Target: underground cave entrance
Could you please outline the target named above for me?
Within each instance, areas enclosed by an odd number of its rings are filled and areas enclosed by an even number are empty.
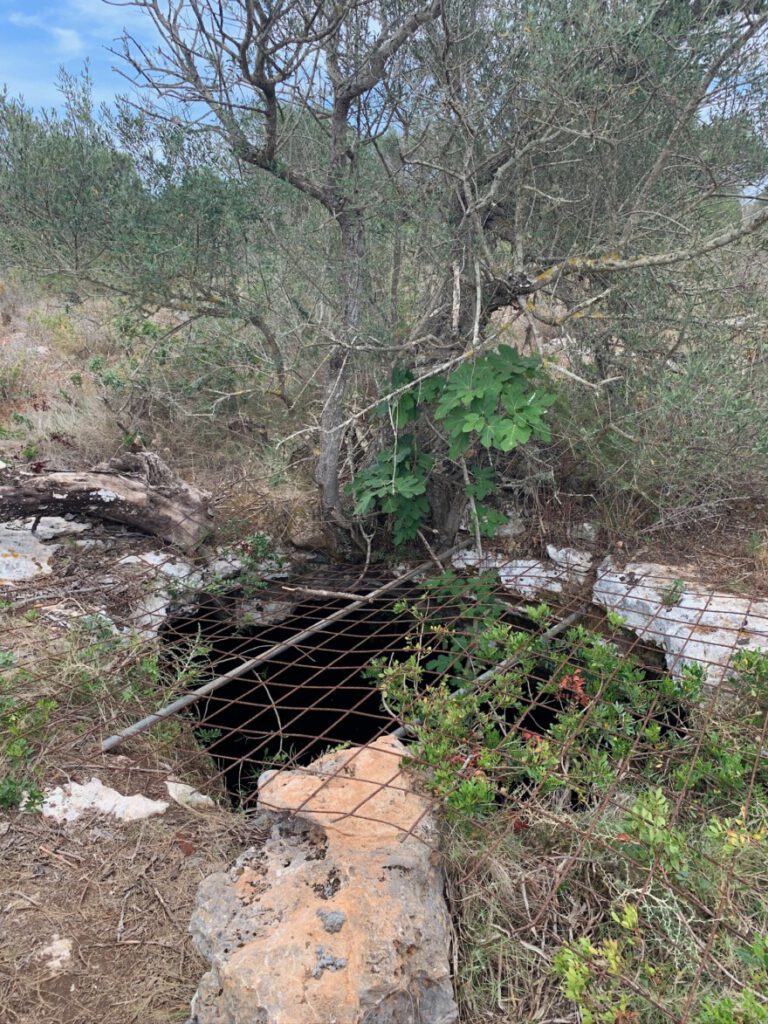
[[[401,656],[414,621],[408,612],[397,608],[398,602],[416,599],[421,593],[412,587],[391,592],[350,613],[281,654],[229,682],[193,706],[196,738],[214,760],[234,800],[249,803],[260,774],[271,767],[306,765],[335,746],[362,744],[392,732],[399,725],[385,709],[373,681],[365,676],[364,669],[375,657]],[[220,675],[315,626],[350,603],[348,599],[300,598],[280,622],[234,625],[235,602],[220,597],[202,598],[193,611],[171,618],[164,639],[174,645],[192,639],[207,649],[205,674]],[[286,595],[277,584],[258,594],[261,607],[286,600]],[[384,580],[370,584],[371,591]]]
[[[253,807],[259,775],[269,768],[306,765],[337,746],[364,744],[395,730],[399,724],[384,707],[374,682],[364,671],[374,658],[406,658],[415,620],[405,606],[425,597],[423,588],[405,584],[340,618],[277,656],[229,682],[192,706],[197,742],[209,753],[235,804]],[[349,606],[349,599],[293,596],[288,606],[282,583],[273,583],[258,595],[261,608],[282,607],[282,621],[246,624],[238,613],[238,597],[202,595],[195,606],[170,618],[163,639],[172,646],[192,640],[206,649],[202,680],[226,672],[322,623],[331,613]],[[548,676],[536,670],[527,682],[528,713],[514,727],[543,736],[563,709],[547,688]],[[631,643],[648,681],[664,675],[663,657],[657,647]],[[536,631],[532,620],[510,605],[502,619],[520,630]],[[456,607],[433,605],[431,617],[451,626],[462,622]],[[590,628],[599,630],[602,614],[592,609],[587,616]],[[317,579],[299,585],[319,587]],[[439,677],[425,675],[426,686]],[[372,591],[384,580],[368,583]],[[682,708],[678,724],[686,713]]]

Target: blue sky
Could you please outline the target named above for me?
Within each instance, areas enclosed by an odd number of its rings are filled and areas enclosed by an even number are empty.
[[[58,105],[60,97],[55,85],[59,67],[63,66],[70,72],[77,73],[88,58],[94,82],[94,97],[97,102],[110,100],[117,92],[128,92],[128,84],[112,68],[119,61],[107,51],[126,25],[133,34],[146,39],[151,30],[146,16],[132,8],[110,6],[102,0],[0,0],[0,84],[6,84],[11,95],[21,95],[34,107]]]

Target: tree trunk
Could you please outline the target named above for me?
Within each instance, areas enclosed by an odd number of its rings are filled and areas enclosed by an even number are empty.
[[[361,210],[344,210],[338,217],[341,239],[341,265],[340,272],[342,345],[336,345],[331,351],[326,379],[326,397],[321,420],[320,454],[315,476],[321,489],[321,503],[324,522],[342,522],[340,507],[339,465],[343,435],[344,401],[353,347],[357,339],[361,315],[362,274],[364,247],[364,226]]]

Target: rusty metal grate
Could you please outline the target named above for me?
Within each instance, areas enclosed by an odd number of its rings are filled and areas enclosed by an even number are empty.
[[[593,604],[594,585],[615,571],[601,566],[595,579],[566,587],[552,602],[553,618],[538,626],[530,614],[531,599],[516,594],[511,565],[498,564],[485,597],[504,604],[500,620],[527,637],[527,645],[579,626],[608,635],[626,657],[635,657],[649,680],[673,674],[693,655],[708,671],[708,682],[694,702],[682,693],[677,706],[688,735],[690,772],[683,767],[676,788],[668,786],[660,758],[657,788],[641,731],[619,759],[627,768],[583,803],[550,796],[582,738],[600,720],[601,698],[572,703],[579,721],[562,741],[547,731],[553,704],[544,679],[533,680],[524,705],[505,727],[551,745],[551,767],[500,797],[496,813],[473,820],[473,856],[461,862],[458,893],[509,855],[511,842],[538,887],[536,903],[510,915],[506,928],[512,940],[560,949],[582,933],[565,925],[564,900],[588,908],[580,925],[585,936],[593,935],[598,915],[618,912],[605,890],[607,877],[631,878],[639,912],[650,906],[646,932],[629,937],[650,947],[666,940],[656,917],[663,903],[690,920],[679,924],[699,952],[685,983],[693,994],[674,1000],[637,966],[636,947],[627,947],[626,962],[611,975],[602,953],[587,956],[590,977],[630,1000],[615,1024],[645,1020],[698,1021],[695,992],[721,976],[732,992],[750,992],[761,1007],[768,1004],[762,982],[727,977],[726,947],[744,949],[768,928],[768,907],[749,907],[746,895],[768,824],[763,774],[767,757],[768,702],[747,721],[740,715],[739,676],[731,671],[735,654],[768,645],[768,603],[709,592],[681,604],[667,577],[625,576],[622,607],[643,620],[634,630],[606,627],[606,608]],[[427,676],[427,688],[471,661],[477,700],[490,700],[499,662],[478,640],[471,590],[460,599],[427,591],[422,578],[401,578],[375,568],[360,582],[356,570],[313,565],[289,578],[274,578],[251,599],[255,610],[288,602],[271,621],[244,620],[237,577],[212,592],[200,588],[198,576],[175,578],[169,613],[159,613],[157,638],[130,638],[128,617],[121,621],[117,605],[143,598],[157,583],[157,569],[137,566],[135,578],[100,594],[96,576],[48,596],[14,591],[4,646],[23,645],[26,630],[50,622],[61,649],[26,661],[31,693],[64,659],[85,659],[82,671],[101,664],[116,687],[147,658],[159,675],[155,693],[148,687],[124,702],[105,700],[98,722],[81,722],[76,744],[94,760],[100,742],[126,731],[118,750],[135,758],[148,742],[172,763],[174,774],[247,811],[256,811],[258,777],[268,769],[306,771],[315,757],[342,744],[364,744],[397,731],[407,744],[413,740],[409,724],[393,715],[365,670],[376,656],[403,657],[415,624],[411,608],[423,601],[428,617],[456,641],[440,668]],[[702,840],[693,877],[675,869],[661,845],[658,852],[615,824],[627,820],[633,778],[643,776],[645,789],[663,789],[667,805],[665,827],[672,835],[688,821],[698,795],[719,780],[695,777],[699,753],[714,735],[732,735],[752,751],[737,808],[713,796],[707,805],[714,818],[722,805],[723,840]],[[122,633],[106,628],[101,636],[85,599],[96,592]],[[549,679],[581,669],[562,645],[553,647]],[[180,701],[172,712],[153,719],[145,735],[132,729],[138,719]],[[718,886],[706,893],[699,877],[707,864]],[[456,786],[478,769],[470,759],[456,775]],[[658,705],[650,702],[642,725],[652,728]],[[57,739],[46,753],[50,764],[65,748]],[[379,786],[404,787],[393,754],[393,781]],[[363,819],[378,820],[368,804],[354,812]],[[69,667],[65,673],[74,694],[80,682]],[[424,838],[416,821],[402,831]],[[31,606],[38,612],[35,624],[22,619]],[[410,746],[415,769],[418,776],[419,747]],[[654,604],[646,594],[649,589],[663,597]],[[332,770],[317,786],[331,785]],[[209,686],[196,700],[189,694]],[[436,576],[434,565],[420,575]],[[229,673],[223,685],[209,685]]]

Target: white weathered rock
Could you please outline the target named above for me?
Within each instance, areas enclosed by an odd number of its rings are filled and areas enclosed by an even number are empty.
[[[558,566],[574,576],[579,583],[586,580],[591,569],[594,558],[591,554],[571,547],[558,548],[551,544],[546,547],[549,558]]]
[[[91,524],[76,521],[72,519],[59,516],[41,516],[37,522],[35,533],[39,540],[47,541],[64,536],[74,536],[87,532],[92,529]],[[36,521],[34,517],[24,519],[7,524],[14,528],[31,530]]]
[[[504,514],[507,518],[506,522],[497,528],[495,534],[496,538],[507,539],[505,540],[513,539],[526,533],[528,526],[523,518],[517,510],[505,510]]]
[[[74,821],[86,813],[93,812],[112,816],[122,821],[134,821],[164,813],[169,806],[166,802],[152,800],[140,794],[125,796],[114,789],[106,786],[98,779],[94,777],[84,785],[72,782],[62,787],[57,787],[47,792],[42,805],[42,814],[59,822]]]
[[[595,604],[621,615],[629,628],[642,638],[653,642],[664,650],[668,667],[673,676],[680,677],[685,664],[697,663],[703,666],[709,683],[716,686],[726,678],[733,654],[744,650],[768,648],[768,602],[739,597],[723,592],[716,591],[696,580],[695,569],[689,566],[672,566],[649,563],[630,563],[619,569],[608,557],[599,568],[593,594]]]
[[[81,533],[90,529],[89,525],[56,516],[42,517],[37,521],[33,518],[9,521],[0,525],[0,586],[5,586],[51,573],[51,561],[60,545],[49,543],[52,539]]]
[[[203,810],[214,809],[216,806],[215,802],[208,796],[200,792],[191,786],[173,781],[166,781],[166,788],[171,799],[182,806]]]
[[[192,594],[202,585],[203,577],[189,563],[163,552],[148,551],[137,555],[129,555],[119,559],[118,566],[136,566],[143,570],[142,577],[145,594],[134,603],[132,614],[132,622],[139,635],[145,639],[154,639],[162,626],[174,601],[182,597],[185,593]]]
[[[241,559],[229,552],[218,551],[214,559],[206,565],[206,576],[213,577],[224,580],[228,580],[240,574],[244,568],[244,563]]]
[[[296,608],[296,601],[264,600],[249,598],[241,601],[238,607],[238,624],[242,626],[267,625],[276,624],[284,621],[290,617]]]
[[[391,736],[368,746],[327,755],[305,770],[265,773],[260,781],[259,804],[272,831],[264,844],[243,854],[229,872],[210,876],[200,887],[190,929],[197,947],[210,964],[193,1003],[192,1021],[199,1024],[453,1024],[458,1020],[450,978],[449,957],[450,925],[443,893],[443,878],[430,848],[436,837],[429,804],[399,767],[405,749]]]
[[[48,575],[52,571],[50,562],[57,549],[56,545],[45,544],[34,534],[27,530],[15,529],[5,524],[0,524],[0,586],[7,586],[43,575]]]
[[[560,594],[566,586],[580,584],[585,581],[592,559],[590,555],[570,548],[558,549],[551,546],[547,549],[551,559],[510,559],[501,553],[490,553],[480,557],[475,549],[458,552],[451,557],[452,565],[456,568],[475,568],[480,572],[496,569],[503,586],[515,594],[533,598],[548,594]]]

